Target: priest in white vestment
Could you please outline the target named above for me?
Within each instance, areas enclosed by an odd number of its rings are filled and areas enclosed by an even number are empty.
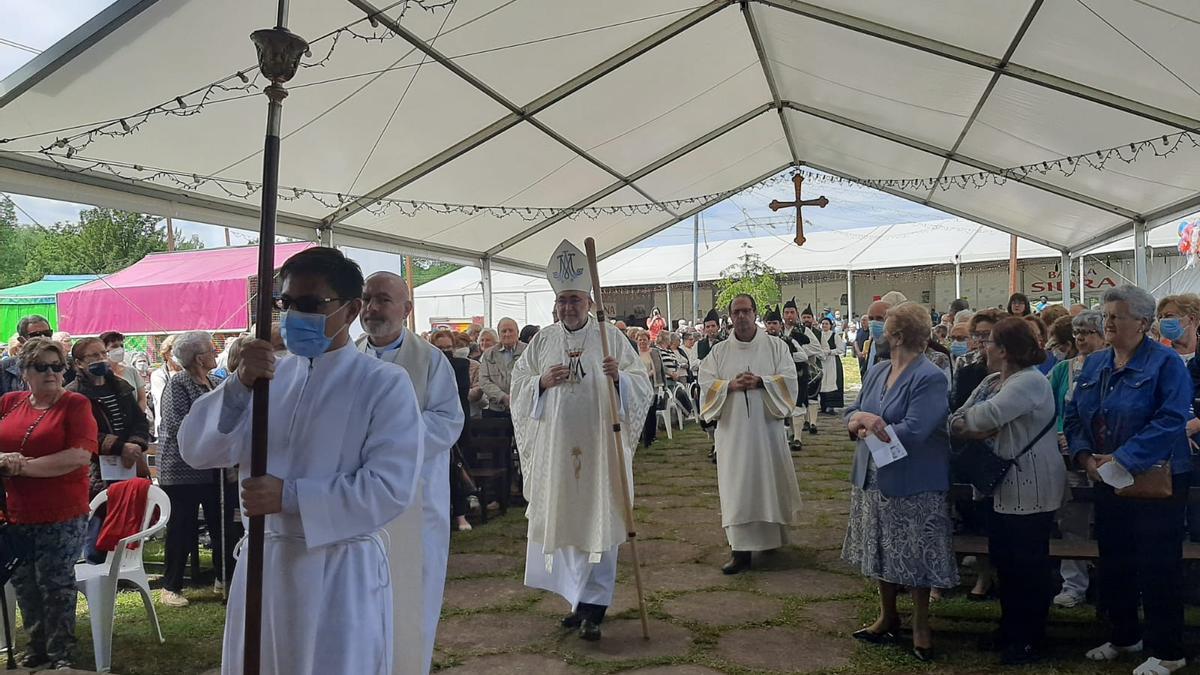
[[[716,346],[700,366],[700,384],[702,393],[701,418],[717,422],[716,434],[718,483],[723,526],[733,553],[723,572],[734,575],[751,567],[751,552],[776,549],[788,543],[788,528],[799,524],[801,499],[783,420],[791,415],[797,393],[796,370],[787,343],[758,329],[755,323],[757,312],[753,298],[739,294],[729,306],[734,328],[733,336]]]
[[[272,344],[259,340],[245,343],[238,372],[193,405],[178,433],[183,460],[199,470],[239,465],[242,483],[241,503],[243,516],[265,515],[264,577],[262,591],[261,672],[265,675],[392,674],[393,651],[412,647],[392,644],[393,609],[387,551],[405,543],[389,542],[383,528],[400,515],[416,496],[424,449],[425,427],[409,377],[394,367],[356,351],[347,333],[360,312],[363,280],[357,265],[334,249],[316,247],[295,255],[281,267],[282,293],[277,301],[285,344],[293,355],[276,360]],[[242,675],[247,566],[239,563],[231,586],[223,646],[222,675]],[[252,395],[250,385],[260,378],[271,378],[268,475],[250,479]]]
[[[548,268],[548,278],[557,295],[556,310],[559,322],[539,331],[518,360],[512,374],[511,409],[522,464],[528,533],[525,585],[558,593],[573,609],[562,623],[566,628],[578,628],[581,639],[599,640],[601,623],[612,600],[616,580],[618,547],[627,537],[618,471],[625,471],[632,489],[632,457],[654,393],[648,375],[632,345],[617,329],[590,316],[592,281],[582,252],[565,240],[555,251]],[[609,390],[610,378],[618,383],[623,449],[621,466],[615,466]],[[603,359],[600,329],[606,330],[611,357]]]
[[[410,377],[425,426],[425,449],[419,494],[412,507],[386,527],[391,540],[397,543],[390,556],[395,611],[394,634],[396,644],[421,646],[396,653],[393,675],[411,675],[429,673],[443,599],[450,543],[450,501],[449,470],[451,446],[459,439],[465,417],[451,364],[435,346],[406,330],[404,325],[413,307],[410,290],[400,275],[382,271],[367,278],[363,295],[362,326],[365,332],[356,346],[363,353],[401,367]]]

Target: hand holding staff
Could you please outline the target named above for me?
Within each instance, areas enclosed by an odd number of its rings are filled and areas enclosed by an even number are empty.
[[[596,314],[600,332],[602,350],[605,361],[605,372],[611,383],[608,387],[613,430],[615,443],[613,447],[614,459],[620,479],[621,492],[627,536],[632,557],[635,583],[637,592],[643,637],[648,640],[649,636],[647,612],[642,585],[633,513],[632,495],[627,474],[624,468],[624,455],[618,399],[615,384],[616,380],[612,371],[616,369],[616,362],[610,355],[605,312],[602,299],[594,238],[588,237],[585,241],[585,251],[593,285],[592,296],[596,306]]]

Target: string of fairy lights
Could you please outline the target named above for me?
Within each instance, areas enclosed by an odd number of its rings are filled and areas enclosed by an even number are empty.
[[[1055,174],[1069,179],[1082,169],[1102,171],[1113,161],[1128,165],[1147,157],[1162,158],[1200,147],[1200,132],[1189,129],[1166,135],[994,170],[919,178],[848,178],[797,167],[747,187],[654,202],[575,208],[559,206],[457,203],[361,195],[299,186],[279,186],[279,199],[286,201],[310,200],[332,211],[350,206],[380,217],[396,214],[408,217],[431,214],[517,218],[531,222],[557,217],[594,219],[607,216],[631,217],[659,212],[673,212],[714,204],[740,192],[771,187],[790,180],[797,172],[810,181],[926,194],[935,190],[981,188]],[[213,104],[257,95],[265,84],[255,66],[249,66],[208,84],[132,114],[98,122],[4,138],[0,138],[0,147],[24,140],[53,137],[36,150],[17,150],[13,153],[41,156],[65,171],[105,173],[125,181],[152,183],[248,201],[262,190],[262,183],[228,176],[199,173],[85,156],[84,151],[98,140],[128,137],[156,118],[167,116],[187,117],[199,114]],[[310,46],[322,46],[323,55],[314,59],[310,49],[301,65],[305,68],[325,67],[331,60],[343,38],[378,44],[398,37],[394,32],[380,28],[377,17],[398,8],[397,20],[413,7],[429,12],[450,8],[457,0],[399,0],[372,14],[333,30],[311,41]],[[620,25],[664,16],[660,14],[624,22]],[[612,27],[599,26],[571,34]]]

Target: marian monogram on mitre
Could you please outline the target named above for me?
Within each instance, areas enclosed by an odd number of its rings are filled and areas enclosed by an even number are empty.
[[[563,240],[556,249],[547,266],[547,277],[556,295],[569,291],[576,291],[591,295],[593,290],[591,275],[585,262],[586,258],[583,252],[567,240]]]

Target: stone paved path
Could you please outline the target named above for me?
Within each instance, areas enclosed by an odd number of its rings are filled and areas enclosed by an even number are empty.
[[[873,587],[838,560],[849,502],[848,474],[852,448],[837,417],[821,417],[819,436],[805,436],[805,449],[794,457],[804,502],[804,521],[793,533],[793,544],[781,551],[755,558],[755,571],[729,578],[718,569],[729,555],[721,528],[715,466],[707,460],[708,438],[693,425],[637,454],[635,472],[639,548],[650,615],[652,641],[641,640],[628,548],[622,548],[616,597],[599,644],[584,643],[556,623],[569,609],[559,597],[522,587],[525,522],[521,509],[453,537],[446,605],[434,665],[446,673],[531,673],[538,675],[623,672],[659,675],[846,672],[861,673],[927,672],[960,673],[1000,672],[993,655],[973,651],[977,637],[994,629],[998,606],[950,598],[935,605],[934,631],[940,661],[931,667],[920,664],[901,647],[869,648],[855,644],[848,634],[874,618],[878,606]],[[1079,658],[1086,649],[1103,641],[1091,609],[1055,611],[1051,632],[1056,662],[1015,671],[1023,673],[1128,673],[1136,663],[1096,666]]]

